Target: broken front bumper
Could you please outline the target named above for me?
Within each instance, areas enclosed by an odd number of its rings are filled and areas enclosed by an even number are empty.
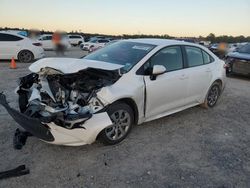
[[[16,110],[10,107],[6,100],[5,94],[0,93],[0,104],[2,104],[15,121],[27,131],[36,137],[48,143],[60,145],[75,146],[89,144],[93,143],[96,139],[99,133],[105,128],[113,124],[106,112],[99,113],[95,114],[88,120],[78,128],[71,129],[67,129],[59,126],[52,122],[50,123],[44,123],[40,120],[36,118],[32,118],[23,114]]]

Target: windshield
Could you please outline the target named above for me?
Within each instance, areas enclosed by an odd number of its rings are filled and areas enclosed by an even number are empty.
[[[123,71],[127,72],[144,57],[155,47],[155,45],[139,43],[126,41],[120,41],[115,43],[114,43],[107,46],[103,48],[84,57],[84,59],[86,59],[100,61],[111,63],[115,64],[124,65],[123,70]]]
[[[250,54],[250,44],[247,44],[239,48],[238,52],[242,53],[246,53]]]
[[[94,43],[96,43],[98,39],[94,38],[93,38],[89,40],[89,42]]]

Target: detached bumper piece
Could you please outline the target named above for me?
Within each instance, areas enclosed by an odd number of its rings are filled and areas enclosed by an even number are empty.
[[[11,178],[12,177],[16,177],[28,174],[30,173],[29,169],[24,166],[26,165],[20,165],[22,166],[18,166],[18,167],[11,170],[0,172],[0,180],[3,179]]]
[[[6,100],[6,96],[2,93],[0,93],[0,104],[3,105],[8,112],[17,123],[21,126],[28,132],[34,136],[40,139],[44,140],[48,142],[53,142],[54,140],[54,138],[50,131],[50,128],[44,124],[39,121],[40,120],[36,118],[32,118],[21,113],[14,109],[10,107]]]
[[[13,143],[14,149],[21,150],[22,148],[26,143],[27,138],[30,136],[31,136],[33,135],[26,131],[21,131],[20,129],[16,129],[13,140]]]

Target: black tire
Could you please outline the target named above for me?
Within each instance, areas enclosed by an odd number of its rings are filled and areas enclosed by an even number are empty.
[[[135,117],[133,111],[131,107],[125,103],[119,102],[112,104],[107,110],[107,112],[109,115],[113,123],[114,123],[113,126],[106,128],[100,132],[98,138],[103,144],[108,145],[112,145],[117,144],[126,138],[133,126]],[[120,112],[123,112],[124,110],[124,117],[128,115],[130,120],[129,123],[127,121],[128,127],[125,128],[125,133],[122,135],[120,128],[123,129],[121,123],[119,126],[119,122],[115,123],[115,121],[112,117],[116,116],[118,113],[120,117]],[[114,132],[114,134],[118,133],[119,131],[121,137],[115,138],[115,135],[113,137],[115,139],[111,139],[112,132],[113,130]],[[125,120],[121,120],[121,122],[123,121]],[[110,133],[111,135],[109,136],[108,136]]]
[[[78,44],[79,47],[80,45],[82,42],[83,41],[79,41]]]
[[[207,94],[206,99],[203,105],[204,106],[207,108],[211,108],[215,106],[220,96],[221,92],[221,84],[217,82],[214,82],[210,88]]]
[[[18,55],[18,60],[22,63],[30,63],[34,61],[34,56],[32,52],[28,50],[23,50],[19,52]]]

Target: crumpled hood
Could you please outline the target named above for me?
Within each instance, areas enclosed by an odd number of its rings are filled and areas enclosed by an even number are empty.
[[[81,70],[83,70],[89,68],[93,68],[107,70],[115,70],[119,69],[123,67],[123,65],[114,64],[105,62],[90,60],[85,59],[65,58],[45,58],[37,61],[30,65],[29,70],[32,72],[37,73],[41,71],[41,69],[46,68],[46,67],[55,69],[65,74],[75,73]]]
[[[235,52],[230,52],[232,53],[228,53],[227,56],[229,57],[241,59],[250,60],[250,54]]]

